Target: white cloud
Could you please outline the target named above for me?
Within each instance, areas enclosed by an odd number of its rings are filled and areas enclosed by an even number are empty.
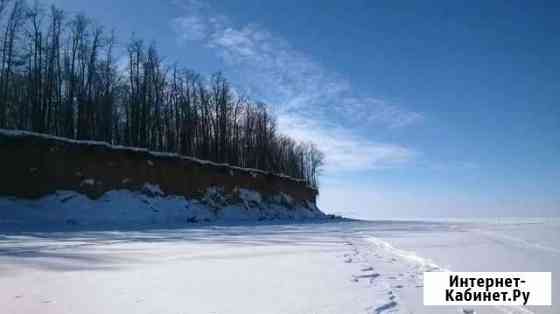
[[[394,128],[408,126],[422,119],[422,115],[371,97],[359,97],[355,95],[350,82],[315,62],[308,56],[291,47],[287,41],[254,24],[237,27],[224,15],[216,14],[216,10],[203,3],[193,0],[180,2],[185,14],[171,22],[182,40],[199,41],[216,52],[233,71],[237,72],[242,79],[243,88],[249,91],[252,97],[274,104],[279,118],[279,127],[281,132],[300,140],[314,141],[327,155],[327,170],[354,170],[392,167],[404,164],[413,159],[415,153],[404,147],[392,144],[377,143],[354,134],[350,129],[360,126],[366,128],[373,125]],[[331,123],[336,119],[336,124]]]
[[[373,98],[352,98],[350,97],[343,100],[341,110],[345,110],[347,115],[359,115],[365,113],[369,113],[362,118],[369,123],[374,124],[379,124],[384,123],[390,127],[403,127],[419,121],[423,119],[423,117],[420,113],[407,111],[395,105],[389,104],[385,101]]]
[[[206,21],[197,16],[186,16],[179,18],[175,19],[173,23],[174,28],[179,32],[181,39],[190,40],[204,40],[208,32]]]
[[[416,153],[410,149],[400,145],[373,142],[362,137],[355,136],[347,130],[339,127],[329,126],[324,126],[316,121],[303,118],[291,115],[280,115],[278,119],[279,128],[285,134],[297,140],[314,142],[324,152],[326,157],[325,170],[329,173],[336,171],[349,171],[378,169],[395,167],[404,165],[414,159]]]

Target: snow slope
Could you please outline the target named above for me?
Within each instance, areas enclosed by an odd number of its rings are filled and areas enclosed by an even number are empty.
[[[238,189],[234,196],[225,196],[222,190],[217,187],[209,188],[204,196],[199,200],[189,200],[182,196],[165,195],[157,185],[145,184],[141,191],[118,190],[105,193],[101,198],[93,200],[82,194],[71,191],[60,191],[37,200],[31,200],[8,197],[0,197],[0,224],[31,225],[59,225],[63,224],[78,225],[139,225],[154,224],[179,225],[189,223],[217,221],[273,220],[277,219],[292,220],[327,218],[313,203],[307,202],[303,204],[294,202],[286,201],[286,196],[281,194],[269,200],[264,200],[258,192],[244,189]],[[92,184],[88,180],[84,180],[82,184]]]
[[[558,271],[560,266],[559,244],[560,224],[557,220],[533,222],[484,223],[446,222],[352,222],[228,225],[209,226],[195,225],[190,228],[149,229],[131,228],[126,230],[88,231],[72,225],[58,231],[0,231],[0,308],[3,313],[224,313],[304,314],[399,313],[525,313],[546,314],[559,313],[560,286],[557,280],[553,279],[553,307],[487,307],[469,308],[447,307],[426,307],[422,305],[422,272],[446,270],[460,271]]]

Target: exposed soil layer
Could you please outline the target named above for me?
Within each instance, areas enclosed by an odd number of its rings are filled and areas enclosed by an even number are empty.
[[[289,195],[294,201],[303,203],[310,202],[315,205],[317,190],[307,186],[304,181],[259,170],[234,167],[172,154],[153,153],[148,150],[115,146],[100,142],[78,141],[26,132],[0,130],[0,194],[25,198],[37,198],[53,193],[58,190],[69,190],[83,193],[95,200],[108,191],[121,189],[140,190],[147,183],[158,185],[165,194],[185,196],[190,199],[198,199],[204,196],[209,188],[218,187],[228,194],[241,189],[248,189],[258,192],[265,197],[272,197],[282,194]]]

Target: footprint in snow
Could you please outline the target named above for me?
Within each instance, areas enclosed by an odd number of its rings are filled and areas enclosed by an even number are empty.
[[[352,258],[348,258],[343,262],[347,263],[351,263],[352,262]]]
[[[391,302],[384,304],[380,306],[375,309],[375,313],[378,314],[382,313],[393,308],[397,306],[397,304],[395,301],[391,301]]]
[[[373,274],[355,275],[353,276],[353,280],[354,282],[358,282],[361,279],[369,279],[369,282],[372,283],[373,283],[374,279],[375,279],[381,275],[377,273],[373,273]]]
[[[362,268],[361,271],[364,272],[373,271],[373,267],[369,266],[369,267]]]
[[[473,309],[463,309],[462,313],[465,314],[476,314],[475,310]]]
[[[380,274],[378,273],[373,273],[371,274],[367,274],[354,276],[354,277],[359,278],[376,278],[380,276]]]

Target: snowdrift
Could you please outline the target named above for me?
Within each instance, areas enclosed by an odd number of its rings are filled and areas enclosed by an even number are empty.
[[[27,225],[129,225],[169,224],[176,225],[191,223],[202,223],[228,221],[295,220],[327,218],[313,203],[297,204],[286,195],[280,194],[273,198],[264,200],[258,192],[240,189],[226,196],[222,189],[210,188],[202,199],[188,199],[183,196],[165,195],[158,186],[146,184],[141,191],[117,190],[105,193],[97,199],[91,199],[86,195],[72,191],[59,191],[35,200],[10,197],[0,197],[0,224]]]

